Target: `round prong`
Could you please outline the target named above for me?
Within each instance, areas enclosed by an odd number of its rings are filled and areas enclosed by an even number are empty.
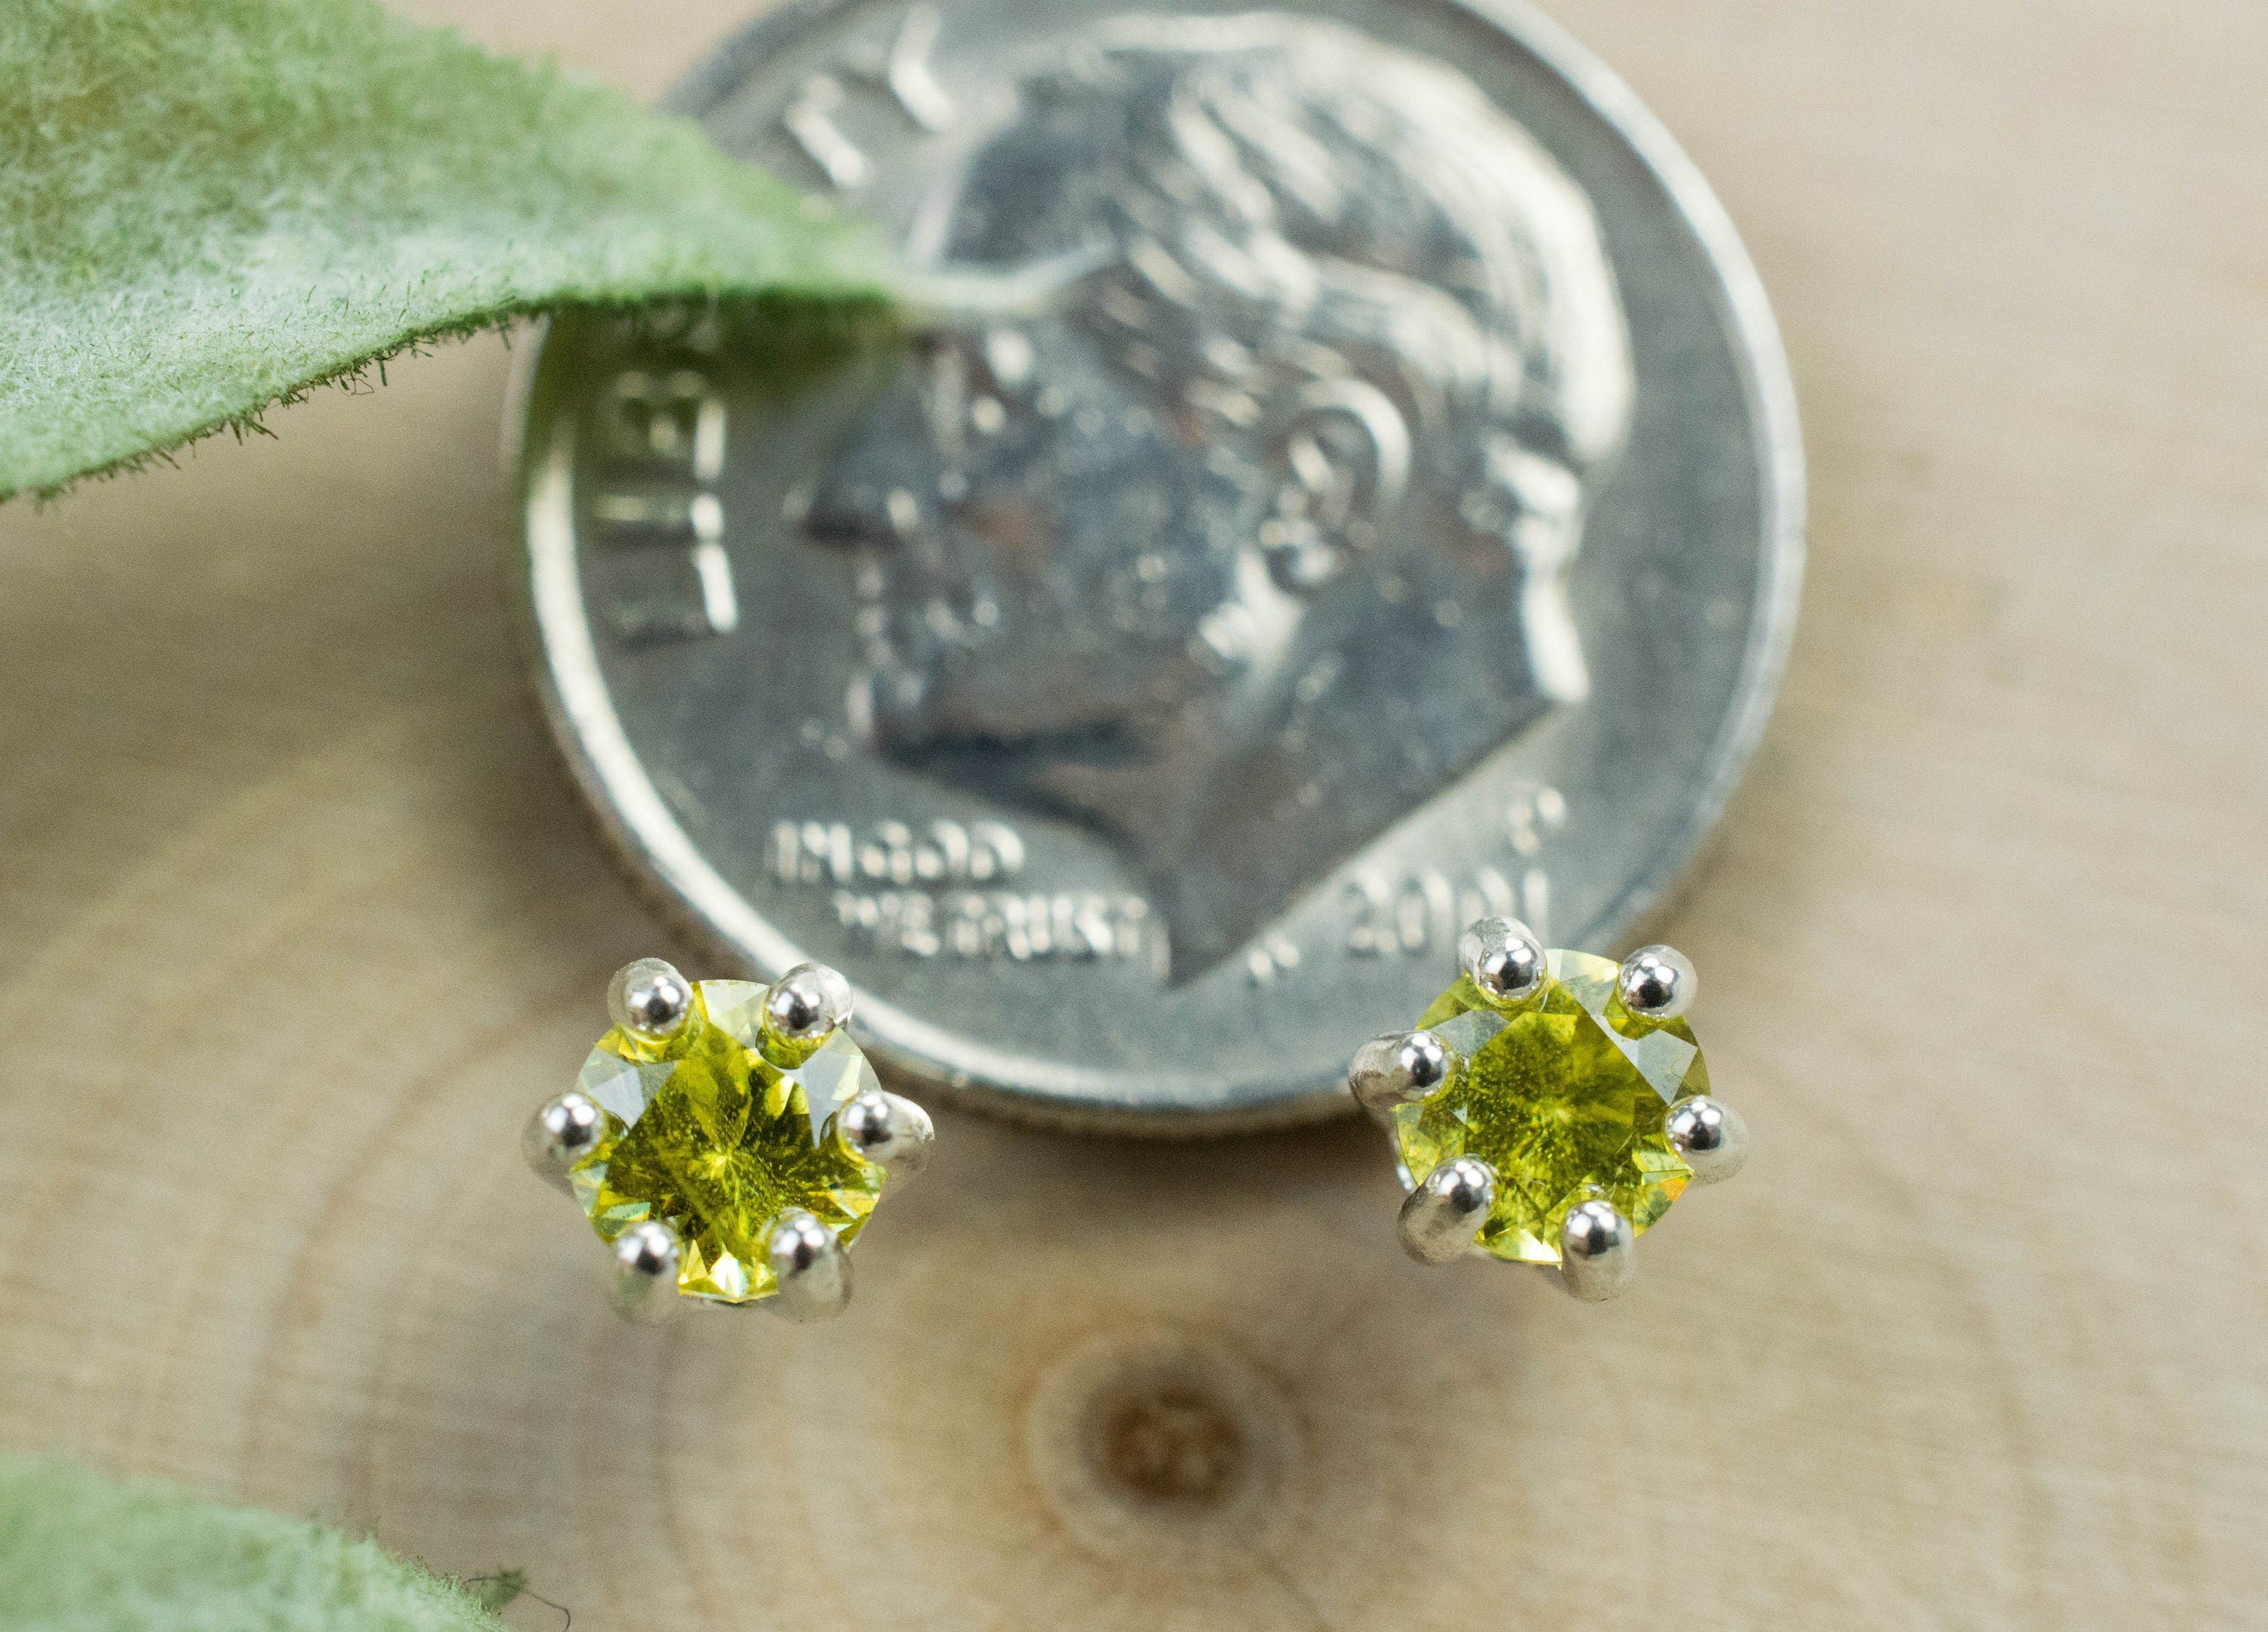
[[[916,1176],[927,1166],[935,1142],[933,1122],[924,1109],[911,1100],[885,1091],[871,1090],[855,1096],[836,1113],[836,1136],[850,1152],[885,1169],[887,1186],[901,1185]]]
[[[1624,1006],[1631,1014],[1652,1020],[1666,1020],[1682,1016],[1690,1009],[1697,993],[1698,977],[1691,960],[1670,946],[1657,945],[1639,948],[1621,963],[1617,979],[1617,991]]]
[[[615,1262],[615,1305],[623,1318],[642,1324],[656,1324],[673,1316],[683,1306],[677,1290],[682,1248],[677,1231],[665,1222],[648,1220],[629,1226],[611,1242]]]
[[[604,1114],[599,1106],[581,1092],[571,1090],[540,1106],[525,1127],[521,1137],[522,1154],[535,1174],[565,1193],[573,1193],[569,1171],[594,1150],[604,1135]]]
[[[1695,1182],[1707,1186],[1730,1178],[1739,1172],[1748,1157],[1749,1136],[1743,1118],[1729,1106],[1707,1096],[1694,1096],[1674,1105],[1665,1122],[1665,1135],[1692,1171]]]
[[[1485,997],[1497,1005],[1520,1003],[1533,996],[1550,976],[1547,954],[1538,937],[1524,924],[1506,917],[1489,917],[1476,922],[1459,937],[1458,952],[1461,966]]]
[[[1348,1085],[1357,1100],[1375,1116],[1383,1116],[1395,1106],[1422,1099],[1451,1080],[1463,1065],[1456,1052],[1433,1032],[1422,1030],[1380,1036],[1363,1045],[1357,1052],[1349,1074]]]
[[[784,1213],[773,1226],[766,1244],[770,1262],[778,1280],[779,1290],[764,1306],[791,1320],[804,1323],[825,1320],[840,1313],[848,1302],[851,1292],[850,1268],[847,1252],[835,1231],[805,1210]]]
[[[1600,1302],[1619,1296],[1629,1289],[1635,1273],[1635,1235],[1631,1223],[1609,1202],[1596,1200],[1581,1203],[1569,1211],[1562,1232],[1561,1278],[1566,1291],[1581,1301]]]
[[[850,983],[837,970],[818,963],[806,963],[790,970],[773,984],[763,1001],[764,1024],[777,1035],[793,1043],[818,1042],[849,1019],[853,1004]]]
[[[1399,1231],[1403,1245],[1411,1257],[1425,1264],[1443,1264],[1453,1261],[1468,1251],[1495,1202],[1496,1176],[1486,1164],[1467,1157],[1437,1165],[1411,1192],[1400,1209]]]
[[[692,986],[674,966],[658,958],[639,959],[619,970],[609,983],[608,1000],[609,1013],[615,1025],[644,1041],[657,1042],[674,1033],[690,1013],[693,998]]]

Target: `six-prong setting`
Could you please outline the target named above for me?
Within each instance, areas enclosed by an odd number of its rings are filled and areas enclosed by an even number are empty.
[[[886,1091],[846,1027],[853,1001],[844,977],[821,964],[799,965],[770,986],[734,981],[689,981],[661,959],[641,959],[615,974],[608,1003],[615,1024],[587,1058],[574,1088],[541,1106],[523,1134],[523,1150],[534,1171],[573,1196],[614,1256],[615,1304],[628,1319],[651,1323],[692,1305],[756,1305],[800,1323],[841,1312],[850,1296],[848,1251],[887,1187],[925,1166],[935,1137],[932,1123],[920,1106]]]
[[[1698,984],[1691,962],[1669,946],[1646,946],[1620,963],[1578,952],[1544,949],[1525,925],[1498,917],[1477,922],[1459,938],[1461,976],[1418,1020],[1417,1030],[1375,1039],[1357,1053],[1348,1083],[1355,1097],[1390,1128],[1408,1195],[1399,1221],[1403,1246],[1419,1261],[1440,1265],[1475,1252],[1550,1268],[1567,1292],[1587,1302],[1616,1297],[1632,1283],[1638,1239],[1689,1187],[1729,1178],[1746,1158],[1747,1130],[1739,1115],[1711,1096],[1707,1069],[1685,1018]]]

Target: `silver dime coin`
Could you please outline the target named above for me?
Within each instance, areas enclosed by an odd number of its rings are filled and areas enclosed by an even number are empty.
[[[1796,611],[1801,474],[1792,391],[1763,293],[1720,209],[1664,133],[1611,76],[1532,11],[1488,0],[1332,0],[1277,11],[1173,0],[961,0],[946,6],[820,0],[776,11],[727,45],[677,99],[725,148],[882,225],[932,300],[903,345],[840,355],[752,346],[705,312],[556,324],[526,384],[526,565],[542,687],[569,759],[629,861],[688,921],[759,974],[818,958],[854,981],[860,1039],[896,1073],[1059,1120],[1172,1129],[1287,1120],[1347,1106],[1342,1074],[1361,1040],[1410,1021],[1449,979],[1459,929],[1489,912],[1523,917],[1550,944],[1612,950],[1673,882],[1719,813],[1766,717]]]

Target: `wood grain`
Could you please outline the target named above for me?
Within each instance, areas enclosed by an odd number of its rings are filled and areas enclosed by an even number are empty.
[[[1790,337],[1814,467],[1814,570],[1786,703],[1714,859],[1669,929],[1707,972],[1704,1035],[1762,1143],[1742,1182],[1679,1209],[1625,1301],[1580,1308],[1521,1274],[1411,1269],[1389,1239],[1395,1188],[1376,1138],[1358,1126],[1175,1148],[1077,1141],[946,1115],[938,1165],[869,1234],[851,1318],[814,1330],[720,1317],[644,1332],[608,1320],[577,1219],[518,1167],[516,1127],[589,1046],[608,971],[659,937],[592,840],[526,699],[501,606],[498,343],[464,346],[277,417],[279,437],[0,518],[0,1437],[359,1526],[446,1570],[517,1565],[593,1632],[762,1628],[2198,1628],[2268,1625],[2268,1216],[2258,1207],[2268,909],[2268,13],[2250,1],[1563,0],[1558,15],[1653,103],[1718,185],[1756,253]],[[654,91],[735,18],[711,0],[423,0],[418,11]],[[1079,1481],[1076,1400],[1110,1388],[1161,1407],[1168,1455],[1133,1431],[1128,1467],[1233,1500],[1144,1509]],[[1481,1470],[1469,1502],[1440,1511],[1431,1469],[1453,1450]]]

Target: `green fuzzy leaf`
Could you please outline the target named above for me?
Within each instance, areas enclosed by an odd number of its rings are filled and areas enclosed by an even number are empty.
[[[414,27],[368,0],[0,0],[0,499],[136,462],[215,430],[249,425],[261,409],[428,337],[460,333],[551,305],[713,295],[880,304],[886,272],[877,241],[852,223],[813,216],[788,187],[718,153],[694,125],[647,112],[617,92],[555,70],[495,58],[450,32]]]
[[[500,1611],[528,1592],[526,1571],[517,1569],[497,1570],[488,1576],[461,1578],[458,1583],[482,1606],[492,1612]]]
[[[313,1524],[262,1512],[220,1507],[154,1481],[117,1481],[58,1460],[0,1453],[0,1627],[20,1632],[502,1632],[497,1617],[461,1589],[388,1555],[376,1545]]]

